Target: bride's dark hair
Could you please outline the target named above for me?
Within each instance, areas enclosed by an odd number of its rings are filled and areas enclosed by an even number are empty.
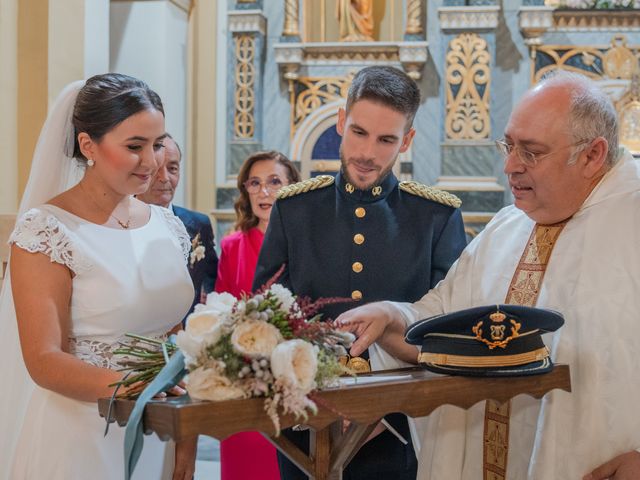
[[[164,116],[164,111],[161,99],[145,82],[126,75],[115,73],[106,73],[89,78],[79,92],[75,104],[73,114],[74,138],[73,157],[81,161],[87,160],[80,150],[77,138],[79,133],[86,132],[95,141],[99,142],[103,136],[129,117],[142,111],[151,109],[160,111]]]

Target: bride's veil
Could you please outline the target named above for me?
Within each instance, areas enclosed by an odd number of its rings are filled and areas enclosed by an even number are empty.
[[[44,203],[77,183],[83,175],[84,169],[73,157],[74,133],[72,122],[73,109],[79,90],[84,86],[84,81],[76,81],[65,87],[51,108],[49,114],[40,134],[33,157],[29,179],[19,207],[18,217],[30,209]],[[23,420],[33,383],[28,374],[22,358],[18,336],[17,326],[9,276],[10,262],[0,296],[0,382],[3,392],[0,396],[0,480],[9,480],[14,451]],[[37,289],[39,285],[32,285]]]

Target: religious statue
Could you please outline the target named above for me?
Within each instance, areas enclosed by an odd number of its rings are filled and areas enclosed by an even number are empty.
[[[340,41],[374,41],[373,36],[373,0],[337,0],[336,7],[336,16],[339,23],[340,37]]]

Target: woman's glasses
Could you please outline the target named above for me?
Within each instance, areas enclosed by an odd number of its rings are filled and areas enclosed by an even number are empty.
[[[258,177],[252,177],[245,181],[243,185],[249,194],[257,194],[264,189],[268,194],[272,194],[276,192],[283,186],[283,182],[278,175],[270,175],[264,183]]]

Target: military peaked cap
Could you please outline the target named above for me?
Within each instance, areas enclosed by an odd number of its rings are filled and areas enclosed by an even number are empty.
[[[542,333],[554,331],[563,325],[564,321],[562,314],[552,310],[514,305],[491,305],[462,310],[421,320],[408,328],[405,334],[405,339],[408,343],[422,346],[418,362],[427,369],[438,373],[477,376],[521,376],[548,372],[553,366],[547,349],[541,337]]]

